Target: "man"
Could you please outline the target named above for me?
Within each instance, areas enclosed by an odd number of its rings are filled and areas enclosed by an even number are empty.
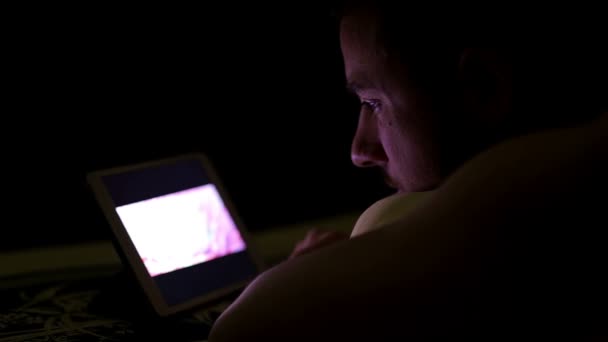
[[[359,122],[352,146],[352,161],[360,167],[377,167],[384,171],[387,182],[397,189],[396,199],[433,190],[408,214],[373,227],[347,240],[312,238],[298,255],[259,276],[215,323],[209,341],[334,341],[406,339],[427,340],[442,337],[472,337],[495,341],[534,337],[546,340],[556,336],[590,340],[606,335],[606,234],[605,201],[594,197],[605,196],[608,147],[608,118],[605,93],[590,85],[593,79],[576,77],[586,71],[572,72],[564,65],[547,66],[555,52],[489,48],[409,47],[406,32],[399,32],[402,12],[388,4],[361,3],[346,10],[340,22],[340,39],[348,84],[362,103]],[[563,50],[566,54],[594,57],[583,53]],[[573,62],[567,58],[560,58],[560,62]]]

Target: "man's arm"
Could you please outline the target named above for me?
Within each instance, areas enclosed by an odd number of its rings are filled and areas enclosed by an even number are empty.
[[[472,329],[476,321],[474,298],[464,298],[468,294],[475,294],[483,271],[497,263],[498,235],[518,227],[513,234],[519,234],[525,222],[513,222],[513,217],[530,217],[536,213],[540,217],[557,202],[565,200],[552,196],[565,188],[573,193],[594,182],[591,175],[601,175],[606,165],[606,116],[592,126],[537,134],[500,145],[475,158],[452,177],[409,216],[387,227],[291,260],[269,270],[253,282],[239,298],[217,321],[210,336],[210,342],[257,340],[265,341],[330,340],[360,340],[372,338],[424,335],[428,333],[456,334],[458,330]]]

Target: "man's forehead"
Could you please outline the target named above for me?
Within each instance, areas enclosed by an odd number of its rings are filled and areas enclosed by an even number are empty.
[[[380,47],[373,32],[366,30],[360,26],[354,26],[351,30],[347,27],[342,30],[341,35],[341,43],[348,89],[355,91],[372,87],[374,75],[378,66],[386,63],[386,55]]]
[[[346,16],[342,19],[340,29],[340,36],[343,47],[346,47],[352,50],[367,49],[377,45],[378,31],[376,21],[371,15],[365,14],[354,14]]]

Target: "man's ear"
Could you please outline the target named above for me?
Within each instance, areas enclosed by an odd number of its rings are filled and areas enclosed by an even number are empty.
[[[511,109],[512,101],[512,88],[511,61],[505,52],[494,48],[465,48],[461,55],[459,65],[459,76],[462,86],[465,108],[485,125],[493,127],[505,120],[508,113]]]

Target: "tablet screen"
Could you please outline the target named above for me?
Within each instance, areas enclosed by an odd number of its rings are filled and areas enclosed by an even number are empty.
[[[170,306],[180,304],[215,290],[252,278],[257,272],[256,266],[247,251],[246,243],[218,188],[209,177],[201,162],[193,159],[176,161],[172,163],[150,167],[104,176],[102,180],[109,193],[121,222],[143,265],[158,287],[165,302]]]
[[[117,207],[116,210],[150,275],[156,276],[188,267],[245,250],[245,244],[233,220],[223,202],[214,184],[207,184]]]

